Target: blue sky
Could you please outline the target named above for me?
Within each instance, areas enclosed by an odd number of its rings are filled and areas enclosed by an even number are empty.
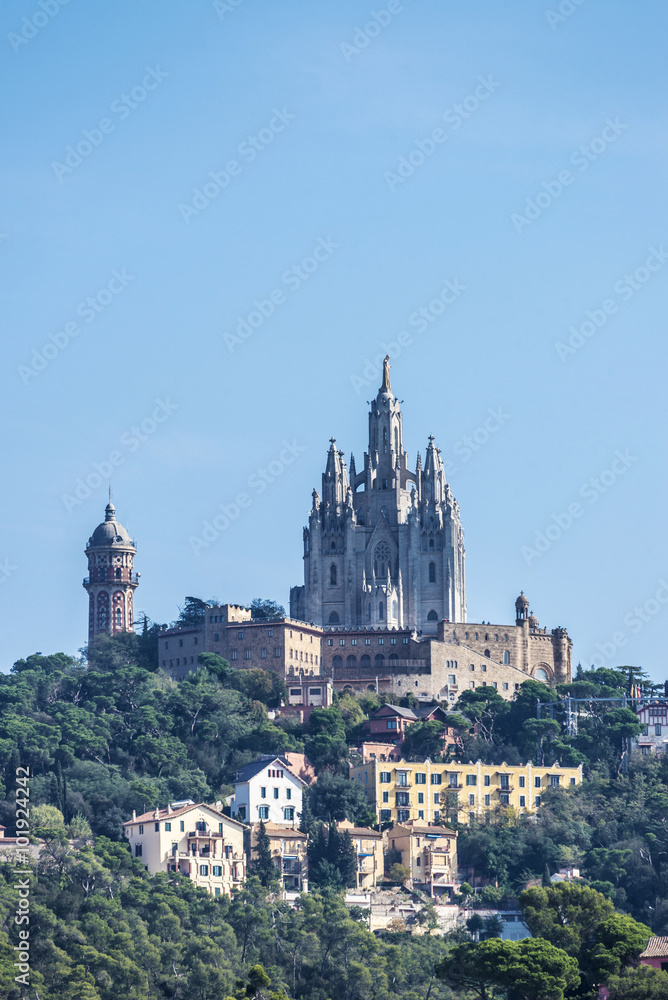
[[[4,479],[0,560],[3,668],[35,650],[76,652],[86,639],[85,543],[104,511],[109,463],[118,516],[138,542],[136,610],[159,622],[173,620],[186,593],[243,604],[259,594],[287,603],[290,585],[301,582],[302,531],[331,437],[362,461],[367,403],[378,387],[372,360],[390,348],[394,390],[404,402],[404,435],[411,462],[434,433],[466,528],[469,619],[511,622],[515,596],[524,588],[542,625],[565,624],[574,641],[574,662],[640,665],[662,681],[664,637],[668,623],[668,556],[665,530],[665,295],[667,277],[664,3],[483,2],[247,0],[154,4],[8,0],[0,13],[0,71],[3,87],[0,230],[2,270]],[[206,548],[191,541],[241,492],[251,501]],[[458,292],[444,308],[435,303],[448,280]]]

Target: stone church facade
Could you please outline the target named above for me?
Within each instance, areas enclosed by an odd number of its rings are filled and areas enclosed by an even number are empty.
[[[359,474],[352,455],[347,469],[342,451],[337,450],[332,437],[320,494],[314,489],[308,526],[304,530],[304,585],[291,588],[290,617],[326,626],[335,626],[409,629],[435,635],[439,621],[465,621],[464,540],[458,505],[446,480],[440,452],[430,435],[423,466],[419,453],[414,471],[410,470],[403,444],[403,424],[400,404],[391,390],[389,357],[385,359],[382,384],[369,412],[368,448]]]

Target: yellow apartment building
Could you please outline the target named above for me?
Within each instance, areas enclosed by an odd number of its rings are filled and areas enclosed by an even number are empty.
[[[376,888],[378,878],[383,875],[384,866],[383,835],[378,831],[368,828],[356,828],[348,819],[337,823],[339,833],[349,832],[357,853],[357,890],[368,891]]]
[[[401,855],[401,862],[411,873],[411,880],[414,888],[420,888],[434,898],[445,896],[453,889],[457,875],[457,832],[449,829],[433,825],[417,820],[409,820],[404,823],[395,825],[385,833],[388,851],[398,851]]]
[[[552,787],[570,787],[582,784],[582,767],[563,767],[558,764],[543,768],[530,763],[520,765],[469,763],[432,763],[428,758],[425,762],[387,761],[370,760],[350,769],[350,779],[359,783],[372,810],[376,812],[381,823],[405,823],[411,820],[433,823],[458,821],[465,824],[484,817],[486,813],[505,806],[513,807],[518,813],[531,813],[540,807],[545,790]]]

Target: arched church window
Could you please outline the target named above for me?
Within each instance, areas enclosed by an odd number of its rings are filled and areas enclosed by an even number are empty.
[[[534,674],[534,678],[539,681],[546,682],[548,681],[547,671],[542,668],[538,668]]]
[[[357,664],[357,660],[356,656],[351,654],[347,656],[346,661],[346,669],[352,669],[356,668]]]
[[[329,616],[328,620],[329,624],[338,624],[340,620],[337,611],[332,611]]]
[[[369,654],[363,654],[360,658],[360,668],[366,668],[370,667],[371,662],[371,658]]]
[[[429,573],[428,578],[430,583],[436,583],[436,565],[432,560],[429,564]]]
[[[427,616],[427,621],[436,621],[438,620],[438,616],[436,611],[432,609],[433,610],[430,610]]]
[[[337,568],[335,564],[331,564],[330,569],[330,586],[337,586]]]
[[[122,573],[120,568],[117,568],[115,572],[116,578],[120,580],[121,578]]]
[[[503,656],[503,663],[507,665],[510,664],[510,655],[508,650],[505,650]]]
[[[336,670],[341,668],[343,663],[342,657],[339,655],[335,655],[332,660],[332,667]]]
[[[120,629],[122,622],[122,616],[121,609],[117,608],[115,613],[116,615],[116,627]]]
[[[431,538],[429,540],[429,549],[432,550],[434,549],[434,540],[435,539]]]
[[[394,653],[392,653],[391,655],[390,653],[389,660],[391,661],[395,661],[399,659],[398,654]]]
[[[389,515],[388,508],[384,505],[382,505],[380,511],[381,514],[388,520],[389,520]]]
[[[381,602],[379,602],[379,619],[384,619],[384,604],[381,600]]]
[[[489,649],[485,649],[484,652],[484,656],[489,658],[491,654]]]
[[[390,557],[390,549],[388,545],[385,541],[381,541],[376,546],[374,554],[374,570],[376,577],[382,578],[386,576]]]
[[[330,549],[333,551],[337,550],[336,549],[336,541],[334,540],[331,541]]]
[[[375,666],[379,667],[384,665],[385,659],[384,655],[379,653],[375,655],[374,662]]]

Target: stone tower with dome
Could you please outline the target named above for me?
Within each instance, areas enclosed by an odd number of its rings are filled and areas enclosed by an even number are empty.
[[[85,549],[88,560],[88,575],[82,582],[89,596],[89,618],[88,639],[89,645],[99,633],[114,634],[133,631],[134,620],[133,609],[133,594],[139,582],[139,575],[133,571],[133,559],[137,549],[128,532],[116,519],[115,507],[110,500],[105,510],[105,520],[96,527]]]
[[[370,406],[368,447],[359,473],[352,454],[348,469],[332,437],[322,480],[322,495],[314,490],[308,526],[304,530],[304,585],[292,588],[290,598],[291,617],[323,625],[410,629],[436,635],[438,621],[466,622],[464,560],[464,536],[457,502],[446,479],[442,459],[433,437],[429,436],[424,465],[418,452],[415,470],[410,470],[403,442],[403,425],[400,403],[391,390],[389,356],[384,361],[382,385]]]

